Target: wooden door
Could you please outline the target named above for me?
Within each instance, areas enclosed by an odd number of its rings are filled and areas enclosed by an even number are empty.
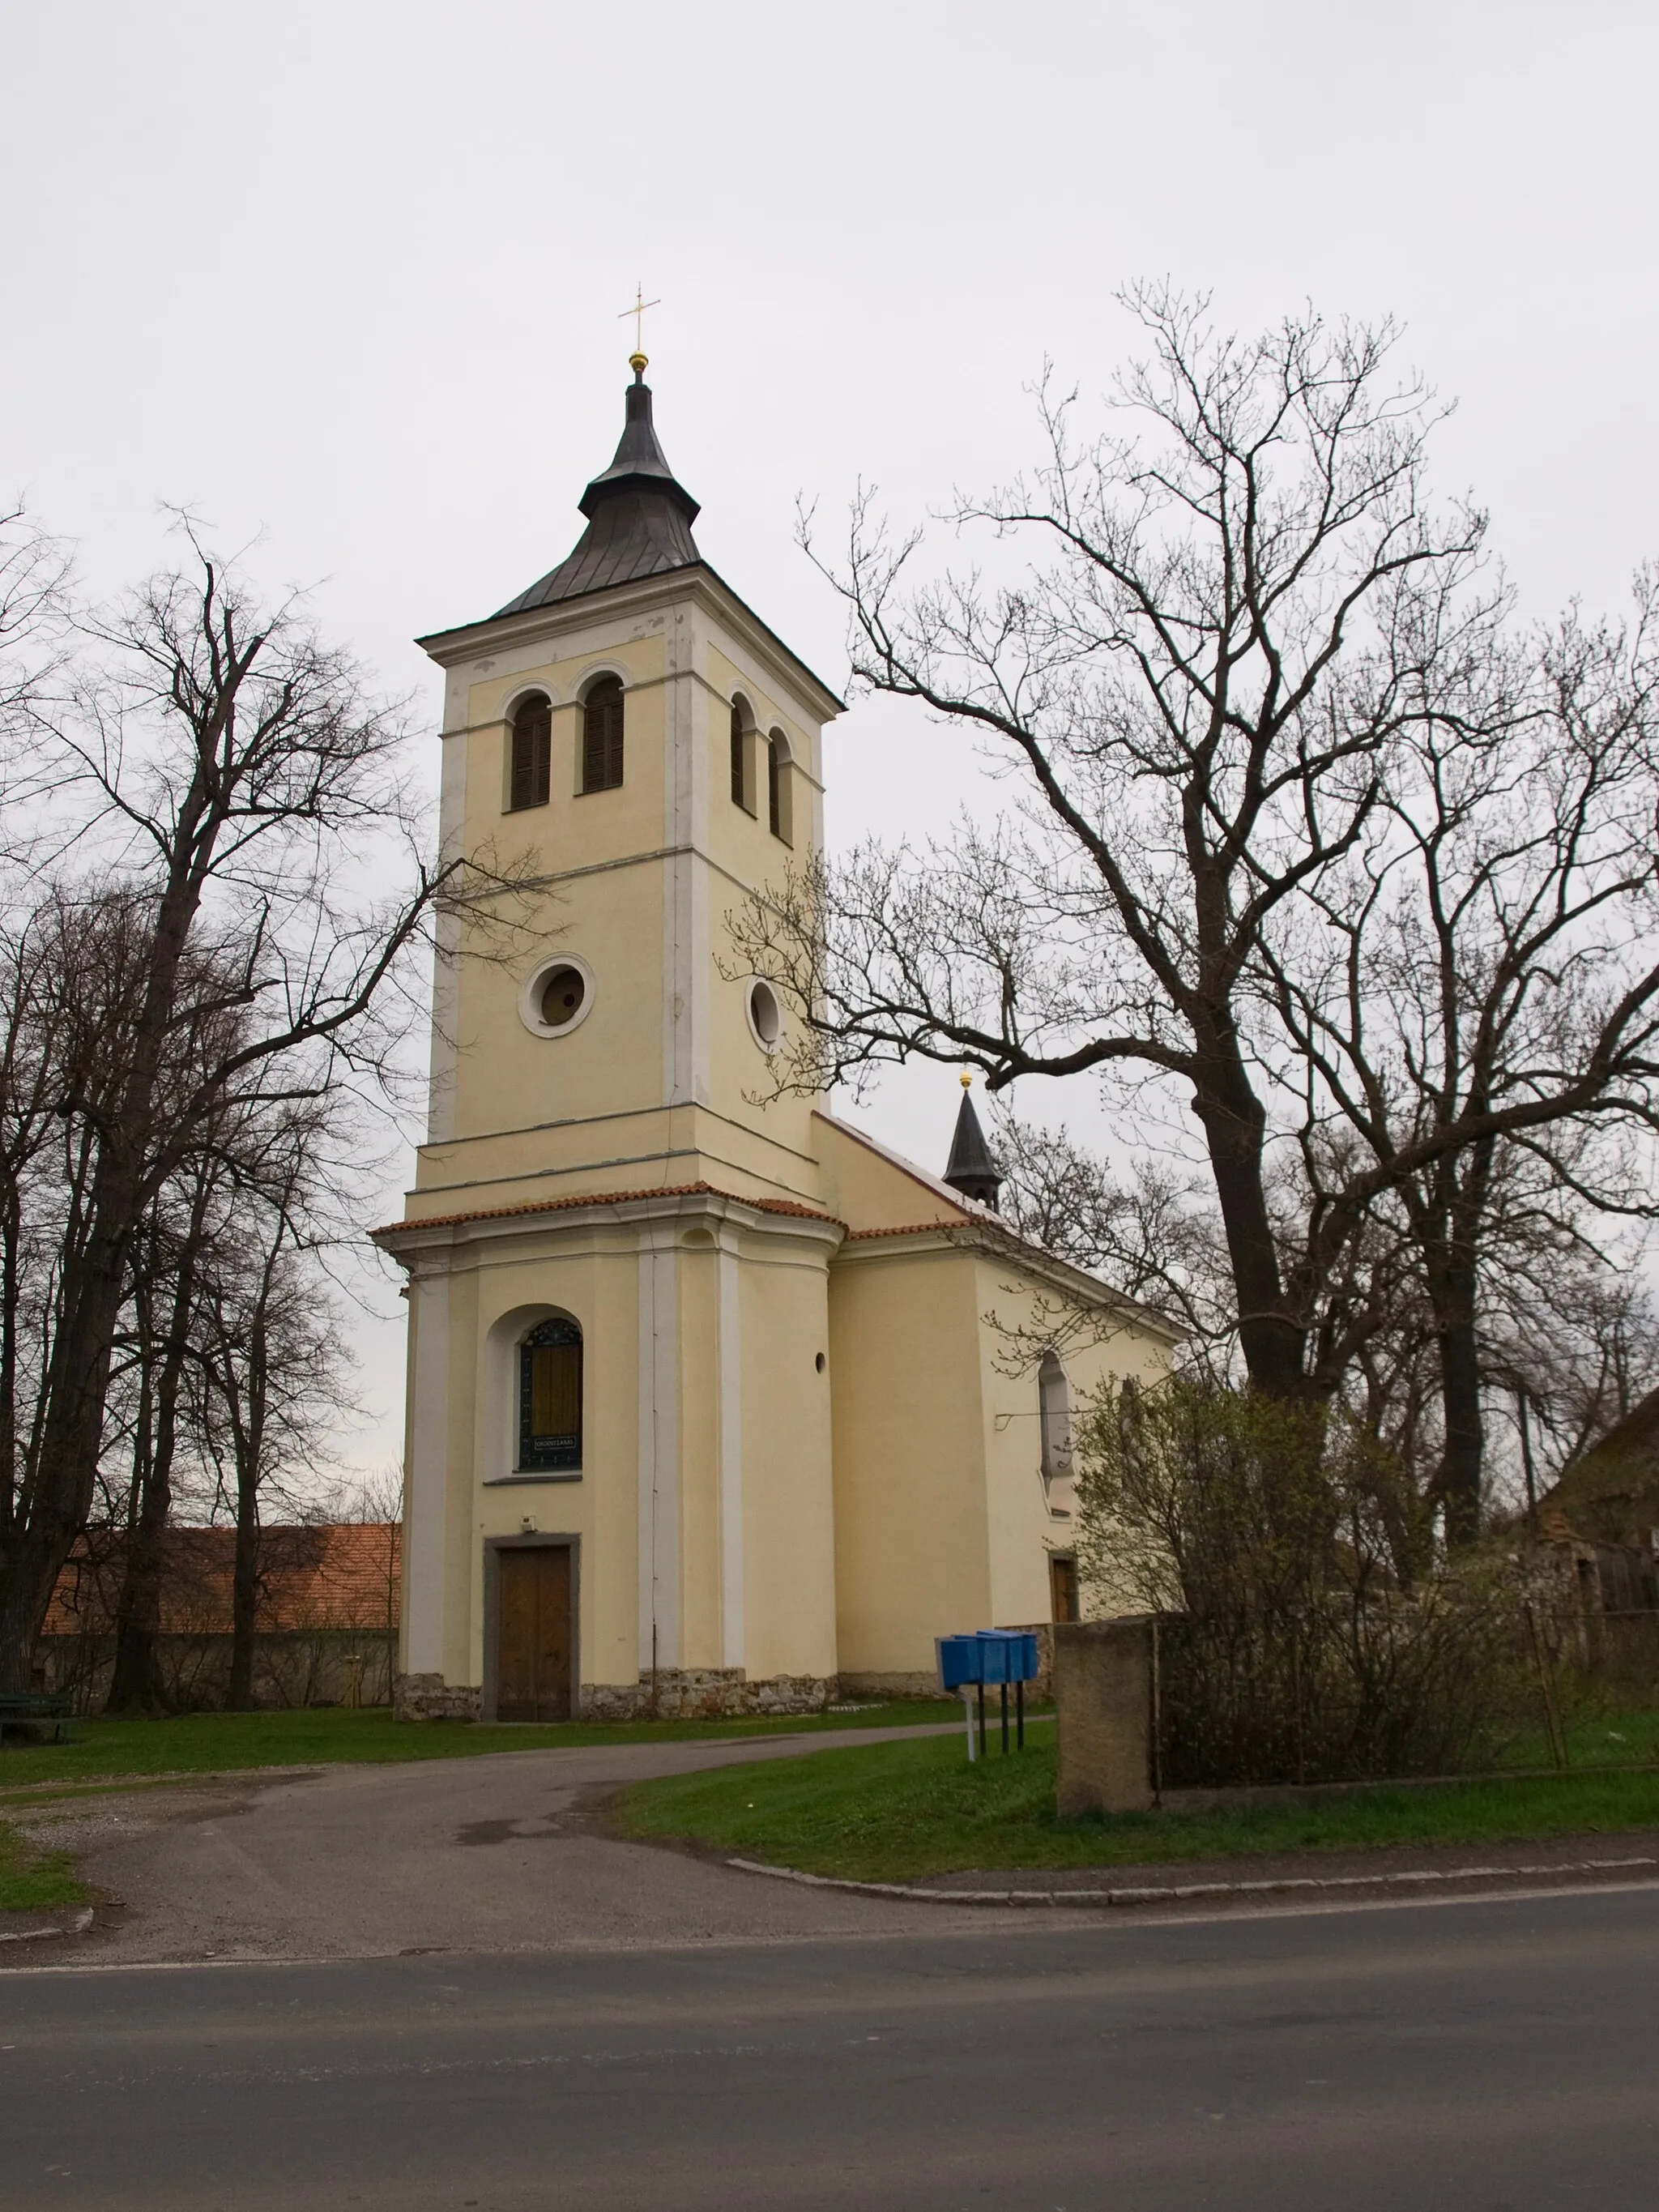
[[[1052,1620],[1056,1623],[1075,1622],[1079,1619],[1078,1576],[1075,1560],[1050,1554],[1049,1565]]]
[[[496,1717],[502,1721],[549,1721],[571,1718],[573,1624],[571,1550],[568,1545],[504,1547],[498,1553],[499,1588],[496,1689]]]

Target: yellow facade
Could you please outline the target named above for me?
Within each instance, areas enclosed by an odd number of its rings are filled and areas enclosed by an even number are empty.
[[[823,730],[840,703],[695,556],[422,641],[445,673],[441,833],[446,847],[528,867],[531,925],[507,951],[476,933],[447,945],[436,980],[428,1129],[403,1222],[380,1235],[410,1279],[401,1705],[410,1713],[516,1711],[526,1663],[556,1707],[592,1713],[797,1709],[852,1687],[925,1686],[937,1634],[1049,1618],[1048,1555],[1067,1543],[1066,1487],[1042,1474],[1033,1376],[1008,1373],[1010,1334],[1064,1298],[1101,1313],[1101,1342],[1068,1372],[1079,1397],[1105,1373],[1151,1372],[1168,1356],[1170,1330],[1004,1231],[992,1215],[794,1096],[769,1100],[767,1044],[730,946],[727,913],[817,850],[822,836]],[[532,1435],[533,1346],[547,1330],[580,1350],[576,1439]],[[622,684],[621,784],[583,791],[585,702],[608,678]],[[515,716],[546,702],[546,801],[512,806]],[[554,1550],[569,1553],[569,1613],[549,1623],[524,1577]],[[550,1029],[539,994],[556,969],[580,976],[580,1014]],[[741,798],[733,791],[732,703],[744,727]],[[777,829],[768,799],[767,747],[776,746]]]

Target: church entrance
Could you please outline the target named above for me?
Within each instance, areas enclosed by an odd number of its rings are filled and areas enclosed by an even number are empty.
[[[495,1715],[500,1721],[560,1721],[572,1717],[573,1653],[574,1636],[572,1547],[567,1544],[502,1547],[497,1553],[498,1583]]]

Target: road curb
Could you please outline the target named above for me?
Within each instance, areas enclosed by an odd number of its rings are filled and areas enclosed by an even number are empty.
[[[94,1924],[94,1908],[89,1906],[79,1911],[68,1924],[55,1923],[17,1930],[0,1930],[0,1943],[27,1942],[86,1933]]]
[[[921,1903],[976,1906],[1056,1907],[1084,1905],[1121,1909],[1168,1902],[1254,1898],[1285,1893],[1328,1894],[1361,1890],[1417,1889],[1464,1882],[1528,1880],[1542,1877],[1614,1874],[1659,1869],[1659,1856],[1639,1856],[1508,1866],[1476,1866],[1327,1877],[1288,1876],[1252,1881],[1060,1890],[942,1890],[823,1876],[732,1856],[725,1863],[735,1869],[806,1886]]]

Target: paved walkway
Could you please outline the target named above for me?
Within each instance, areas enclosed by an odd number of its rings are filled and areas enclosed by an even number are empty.
[[[799,1756],[939,1729],[895,1730],[854,1729],[734,1742],[659,1743],[535,1751],[386,1765],[336,1766],[295,1775],[252,1775],[51,1803],[24,1822],[33,1834],[79,1850],[88,1878],[124,1901],[85,1936],[7,1947],[6,1964],[94,1958],[109,1963],[238,1959],[364,1958],[428,1950],[513,1952],[562,1947],[621,1947],[931,1930],[957,1918],[983,1926],[983,1910],[906,1905],[769,1881],[675,1852],[613,1840],[589,1831],[580,1811],[598,1790],[653,1776]]]

